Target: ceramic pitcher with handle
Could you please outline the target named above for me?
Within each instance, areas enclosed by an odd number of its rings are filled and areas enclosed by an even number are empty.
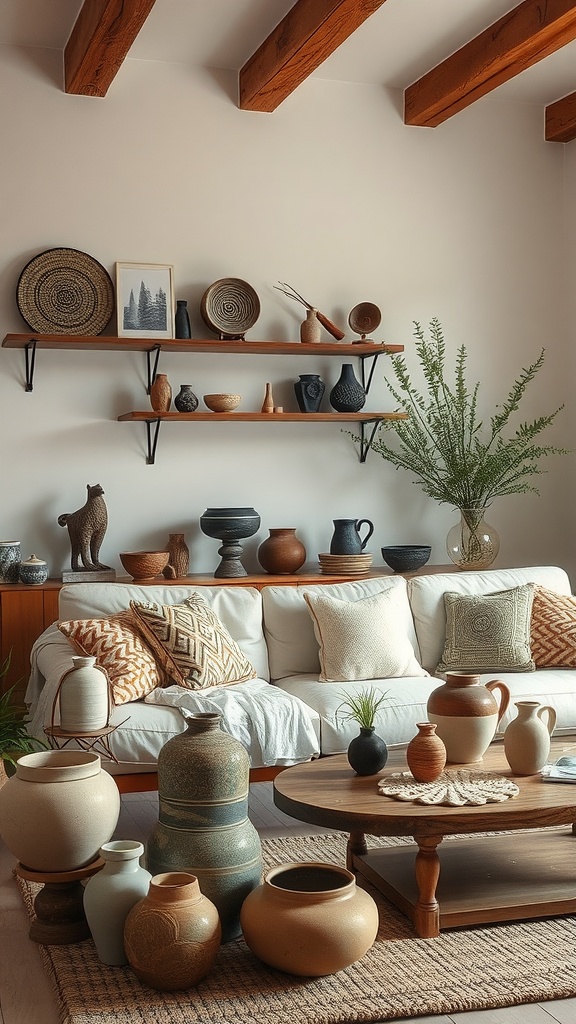
[[[480,761],[495,735],[498,724],[507,709],[510,699],[509,687],[502,680],[493,680],[483,685],[478,674],[447,672],[445,683],[433,690],[428,699],[427,707],[429,720],[437,724],[437,734],[446,746],[447,762],[467,764]],[[501,694],[499,704],[493,693],[495,689]]]
[[[541,705],[536,701],[527,700],[514,702],[519,714],[509,723],[504,735],[504,747],[506,759],[515,775],[530,775],[538,773],[547,761],[550,752],[551,736],[556,723],[556,712],[552,706]],[[542,720],[545,714],[546,721]]]
[[[364,549],[374,530],[373,523],[367,519],[356,520],[352,519],[333,519],[334,530],[330,546],[330,554],[360,554]],[[362,526],[367,526],[367,533],[362,537],[360,533]]]

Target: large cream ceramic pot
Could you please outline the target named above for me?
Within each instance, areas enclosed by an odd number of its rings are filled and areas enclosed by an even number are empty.
[[[494,737],[499,721],[507,709],[510,699],[510,692],[506,684],[500,680],[494,680],[482,685],[479,675],[447,672],[445,683],[433,690],[428,699],[427,707],[429,720],[436,723],[438,735],[445,745],[448,762],[465,764],[480,761]],[[494,689],[500,692],[499,705],[493,693]]]
[[[68,871],[85,866],[96,858],[100,847],[109,840],[116,826],[120,808],[119,791],[112,777],[102,769],[99,754],[81,751],[50,750],[24,755],[17,762],[16,772],[0,790],[0,834],[10,852],[26,867],[39,872]]]

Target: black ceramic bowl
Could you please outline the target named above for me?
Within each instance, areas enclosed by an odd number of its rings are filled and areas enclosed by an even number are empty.
[[[407,572],[414,571],[423,566],[428,562],[431,554],[431,546],[419,545],[395,545],[381,548],[382,556],[387,565],[396,572]]]

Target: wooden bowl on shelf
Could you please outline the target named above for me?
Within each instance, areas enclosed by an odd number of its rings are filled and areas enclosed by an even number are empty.
[[[129,552],[123,552],[119,554],[120,561],[130,576],[137,581],[143,581],[152,579],[160,575],[168,563],[170,555],[168,551],[133,551]]]
[[[204,395],[203,400],[206,406],[213,412],[222,413],[231,412],[235,410],[240,403],[242,396],[237,394],[222,393],[218,394],[212,394]]]

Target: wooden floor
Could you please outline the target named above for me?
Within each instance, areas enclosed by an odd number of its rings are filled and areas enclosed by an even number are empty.
[[[11,873],[15,860],[0,841],[0,913],[2,923],[0,953],[0,1024],[60,1024],[49,982],[44,973],[36,944],[28,939],[28,919]],[[571,999],[492,1010],[467,1012],[449,1015],[409,1018],[421,1024],[537,1024],[573,1024],[576,1020],[576,997]],[[303,824],[285,815],[274,806],[271,782],[251,786],[249,809],[251,819],[262,837],[279,837],[287,835],[308,835],[326,830]],[[124,795],[116,836],[145,842],[157,819],[157,794],[144,793]]]

